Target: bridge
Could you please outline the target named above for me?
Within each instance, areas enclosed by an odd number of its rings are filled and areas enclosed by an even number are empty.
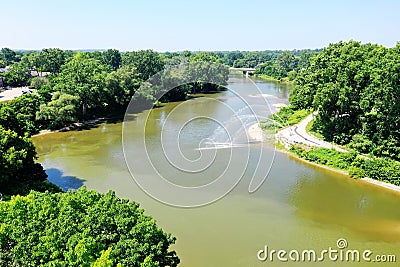
[[[230,70],[235,71],[241,71],[243,72],[243,76],[244,74],[247,78],[249,75],[249,73],[254,74],[254,73],[256,69],[254,68],[236,68],[230,67],[229,70],[232,71]]]

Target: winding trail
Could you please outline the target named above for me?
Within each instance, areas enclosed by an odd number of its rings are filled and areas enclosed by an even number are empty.
[[[310,134],[305,130],[309,122],[313,120],[315,114],[311,114],[296,125],[290,126],[280,130],[277,134],[277,138],[286,146],[290,146],[292,144],[302,144],[310,146],[328,148],[333,148],[340,152],[348,152],[347,150],[343,149],[336,145],[322,140]]]

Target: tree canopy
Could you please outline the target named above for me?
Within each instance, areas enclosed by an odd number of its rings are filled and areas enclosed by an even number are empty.
[[[11,195],[20,194],[27,194],[32,189],[42,191],[49,190],[53,192],[58,192],[60,189],[46,181],[47,176],[42,167],[39,163],[36,163],[36,150],[31,140],[26,137],[18,135],[17,133],[11,130],[6,130],[0,124],[0,167],[1,171],[0,176],[0,193],[7,198]]]
[[[25,86],[30,76],[29,68],[25,65],[20,62],[10,65],[8,71],[2,74],[4,78],[4,82],[8,85],[13,86]]]
[[[62,66],[60,74],[54,79],[54,90],[71,95],[79,97],[83,117],[85,117],[88,108],[92,108],[101,107],[104,101],[105,91],[105,78],[107,74],[104,66],[99,61],[80,54],[76,54],[73,59],[67,62],[66,64]]]
[[[36,119],[45,122],[47,126],[51,129],[57,129],[61,128],[69,123],[77,121],[77,108],[79,101],[79,97],[64,93],[59,92],[55,92],[52,96],[51,101],[45,104],[41,104],[39,109],[36,114]]]
[[[139,208],[139,204],[123,199],[119,199],[114,192],[102,194],[82,188],[76,192],[58,193],[52,194],[48,192],[44,193],[32,192],[26,196],[17,196],[6,202],[0,202],[0,266],[7,266],[134,266],[178,266],[179,259],[174,251],[169,250],[170,245],[174,244],[175,238],[158,227],[154,219],[144,214],[144,210]]]
[[[11,64],[11,63],[19,61],[18,60],[17,53],[9,48],[2,48],[0,51],[0,59],[4,61],[6,66]]]
[[[161,71],[164,67],[164,63],[159,53],[155,52],[151,50],[142,50],[140,51],[127,52],[122,55],[122,66],[128,66],[135,67],[141,79],[145,81],[155,74]]]
[[[105,64],[109,66],[115,71],[121,66],[121,55],[119,51],[115,49],[108,49],[102,53],[102,60],[103,64]]]

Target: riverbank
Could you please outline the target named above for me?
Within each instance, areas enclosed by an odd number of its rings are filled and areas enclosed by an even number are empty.
[[[259,127],[258,123],[256,123],[252,125],[247,129],[247,133],[249,138],[251,142],[262,142],[264,139],[264,131]]]
[[[289,156],[290,157],[295,159],[298,161],[305,163],[309,165],[327,170],[344,175],[348,176],[350,178],[348,171],[343,170],[320,164],[310,161],[299,156],[287,149],[282,145],[277,145],[276,147],[277,151],[278,151]]]
[[[276,133],[276,138],[279,145],[276,146],[279,151],[288,155],[300,161],[308,164],[314,166],[318,167],[345,175],[349,178],[351,178],[348,170],[339,169],[311,161],[301,157],[293,152],[289,150],[292,145],[298,146],[302,146],[319,148],[334,149],[341,153],[348,153],[348,151],[343,149],[339,147],[334,144],[321,140],[314,136],[312,136],[306,132],[306,127],[308,123],[312,120],[313,116],[310,115],[299,123],[295,125],[283,128]],[[366,177],[358,179],[369,184],[400,193],[400,186],[393,184]],[[257,123],[257,127],[262,130],[261,128]]]
[[[285,80],[280,80],[270,76],[263,74],[255,74],[254,76],[261,79],[265,81],[269,81],[276,82],[289,85],[294,85],[293,81]]]
[[[369,184],[375,186],[398,193],[400,193],[400,186],[399,186],[389,183],[377,180],[366,177],[358,179],[354,179],[349,175],[349,171],[335,168],[317,163],[310,161],[299,156],[283,146],[284,145],[279,145],[281,146],[277,146],[277,150],[282,153],[289,155],[292,158],[296,159],[296,160],[307,164],[313,166],[334,172],[339,173],[346,176],[351,179],[356,180],[358,180]]]
[[[82,122],[76,122],[70,125],[57,130],[50,130],[48,129],[42,130],[37,134],[31,136],[34,137],[50,134],[60,132],[65,132],[74,130],[89,129],[94,127],[98,124],[105,121],[107,119],[103,117],[101,118],[99,118],[86,121]]]

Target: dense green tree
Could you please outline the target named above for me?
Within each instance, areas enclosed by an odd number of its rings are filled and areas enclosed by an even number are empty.
[[[193,84],[187,84],[190,78],[189,75],[190,66],[197,63],[184,63],[184,65],[178,65],[171,67],[166,68],[161,78],[161,88],[165,89],[169,89],[168,92],[159,92],[163,94],[163,96],[161,99],[162,102],[185,100],[188,94],[192,92]]]
[[[259,52],[246,52],[243,54],[238,54],[238,58],[234,61],[233,66],[233,67],[244,68],[254,68],[266,61],[271,59],[271,55],[269,53]]]
[[[119,51],[115,49],[108,49],[102,53],[102,60],[103,64],[105,64],[111,67],[111,69],[115,71],[116,70],[120,67],[121,63],[121,55]]]
[[[117,105],[124,105],[128,104],[135,92],[139,88],[141,81],[139,75],[134,67],[124,66],[115,71],[108,74],[105,82],[107,90],[107,103],[112,105],[116,104]]]
[[[43,59],[43,65],[44,63],[43,70],[49,72],[50,72],[54,74],[58,74],[61,70],[62,65],[64,65],[66,61],[70,59],[71,55],[67,52],[69,51],[64,51],[58,48],[48,48],[42,50],[41,55]]]
[[[35,94],[25,94],[21,96],[14,99],[7,103],[15,112],[27,115],[33,118],[34,118],[36,113],[38,110],[40,106],[44,102],[43,98],[39,95]]]
[[[96,59],[97,60],[103,63],[104,65],[103,60],[103,56],[102,52],[98,51],[94,51],[90,53],[89,54],[90,58]]]
[[[51,101],[46,104],[42,104],[39,109],[36,113],[36,119],[44,122],[52,129],[56,129],[64,126],[69,123],[76,122],[78,118],[78,109],[79,97],[59,92],[55,92],[52,96]]]
[[[30,77],[30,73],[28,68],[26,65],[19,63],[16,63],[12,64],[7,72],[3,73],[4,81],[7,85],[14,86],[24,86],[28,83],[27,82]]]
[[[17,114],[17,117],[20,116],[24,119],[26,124],[32,128],[25,126],[23,130],[27,130],[28,134],[32,134],[38,132],[40,126],[36,119],[36,114],[39,110],[41,104],[44,104],[45,100],[42,96],[33,93],[31,94],[25,94],[21,96],[16,98],[6,104]]]
[[[293,51],[275,51],[269,52],[268,57],[262,63],[257,65],[256,74],[261,74],[280,80],[286,80],[293,81],[297,76],[298,72],[305,70],[308,66],[312,56],[316,53],[315,51],[301,50],[295,50]]]
[[[105,85],[105,80],[107,76],[104,65],[103,65],[97,60],[90,58],[86,53],[77,53],[72,60],[68,61],[62,68],[61,72],[54,80],[54,90],[74,96],[79,97],[83,117],[85,117],[88,109],[103,107],[106,94]]]
[[[47,176],[44,171],[42,166],[35,162],[36,158],[36,150],[31,140],[26,137],[21,136],[13,131],[4,129],[0,124],[0,170],[0,191],[6,198],[10,195],[19,194],[27,194],[30,189],[42,190],[43,191],[47,189],[54,191],[60,191],[56,187],[49,184],[46,180]]]
[[[139,89],[135,92],[135,98],[140,98],[152,101],[157,100],[164,102],[181,100],[185,100],[188,94],[203,93],[208,93],[212,91],[219,91],[223,86],[227,85],[229,71],[227,66],[212,62],[212,60],[220,60],[209,54],[203,54],[196,57],[193,62],[168,67],[162,72],[150,79],[148,83],[143,83]],[[211,60],[211,62],[207,61],[202,61],[200,59]]]
[[[155,85],[148,82],[142,82],[140,87],[136,91],[134,97],[135,100],[143,100],[147,102],[149,101],[153,102],[157,100],[164,92],[162,89],[161,85]]]
[[[38,90],[42,88],[43,86],[48,85],[49,85],[49,79],[48,79],[45,77],[34,77],[30,79],[30,87]]]
[[[199,62],[218,63],[222,63],[222,60],[213,52],[199,52],[201,53],[196,53],[191,55],[190,60],[190,62]]]
[[[4,60],[5,61],[7,66],[17,61],[17,53],[14,51],[8,48],[2,48],[0,51],[0,59]]]
[[[306,69],[309,67],[311,59],[316,53],[315,51],[309,51],[305,50],[307,51],[302,52],[298,58],[298,65],[297,67],[299,71],[301,71]]]
[[[234,62],[243,58],[244,56],[242,52],[238,51],[231,51],[233,52],[224,53],[221,58],[222,59],[222,63],[228,66],[234,66]]]
[[[297,67],[297,60],[296,58],[291,51],[285,51],[278,55],[277,59],[277,63],[279,67],[280,68],[286,73],[293,70]]]
[[[43,74],[44,69],[45,71],[45,60],[43,56],[43,53],[35,51],[27,51],[23,56],[20,63],[30,71],[37,71],[37,72],[41,77]]]
[[[169,247],[175,242],[175,238],[158,227],[154,219],[146,215],[137,203],[118,198],[113,192],[102,194],[82,188],[76,192],[58,193],[54,194],[33,192],[25,197],[15,196],[9,201],[0,203],[0,261],[0,266],[118,266],[165,266],[177,267],[179,260],[174,251],[169,251]]]
[[[165,69],[167,69],[167,68],[183,64],[185,64],[189,63],[189,58],[191,57],[184,56],[181,54],[174,54],[173,56],[164,58],[163,60],[165,65]]]
[[[4,129],[8,129],[14,131],[21,136],[28,135],[35,133],[35,127],[34,122],[30,120],[29,115],[23,114],[24,113],[19,113],[13,109],[13,107],[8,104],[1,103],[0,106],[0,124]]]
[[[187,50],[186,50],[182,52],[182,56],[188,58],[190,58],[192,54],[193,53]]]
[[[188,65],[184,72],[185,79],[191,81],[192,85],[191,93],[201,93],[199,92],[207,93],[211,91],[218,91],[221,86],[226,86],[228,79],[229,71],[227,67],[221,64],[208,61],[198,61]]]
[[[128,66],[135,67],[140,76],[141,79],[145,81],[155,74],[161,71],[164,67],[164,63],[161,57],[158,53],[151,50],[140,50],[142,51],[127,52],[122,55],[122,66]]]

